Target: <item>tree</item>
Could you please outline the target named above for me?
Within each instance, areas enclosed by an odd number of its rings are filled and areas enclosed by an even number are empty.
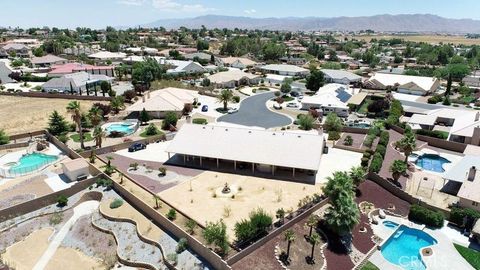
[[[402,151],[404,152],[405,158],[405,164],[407,164],[408,160],[408,158],[413,151],[415,150],[416,146],[416,138],[411,129],[407,128],[405,131],[404,136],[400,141],[396,142],[396,146]]]
[[[142,125],[148,123],[146,122],[150,121],[150,116],[145,109],[144,107],[143,109],[140,113],[139,118],[138,120],[140,121]]]
[[[68,203],[68,197],[64,196],[66,195],[61,195],[59,196],[58,196],[57,200],[57,204],[59,207],[63,207],[67,205]]]
[[[210,79],[206,78],[204,78],[201,83],[201,84],[202,87],[206,87],[210,86],[211,82]]]
[[[203,236],[207,243],[208,244],[214,244],[219,250],[220,248],[220,254],[224,255],[227,254],[229,247],[228,243],[228,239],[226,230],[226,226],[223,220],[220,220],[216,222],[207,222],[207,223],[204,230],[203,231]]]
[[[305,115],[299,118],[298,119],[298,124],[300,128],[300,129],[305,130],[307,131],[312,129],[313,128],[315,119],[310,115]]]
[[[333,177],[327,177],[327,183],[322,189],[325,195],[329,197],[332,202],[336,201],[339,197],[344,196],[353,195],[353,182],[348,173],[338,171],[333,173]]]
[[[445,93],[445,97],[447,97],[451,94],[452,80],[452,76],[453,75],[449,74],[447,83],[447,87]]]
[[[49,118],[49,122],[47,130],[53,135],[56,136],[60,135],[68,131],[69,127],[67,122],[64,117],[59,114],[58,111],[54,110],[50,116]]]
[[[110,100],[110,105],[113,111],[117,114],[123,109],[125,108],[124,102],[124,98],[123,96],[120,96],[116,97],[112,97],[111,102]]]
[[[173,127],[177,127],[176,126],[178,119],[177,114],[173,112],[167,112],[162,122],[162,128],[163,130],[167,130]]]
[[[314,261],[314,253],[315,247],[319,242],[320,244],[321,239],[319,235],[320,234],[315,233],[314,234],[310,236],[309,241],[312,245],[311,255],[310,258],[313,263]]]
[[[331,113],[327,115],[324,125],[324,129],[329,132],[332,131],[340,132],[342,130],[343,124],[341,119],[335,113]]]
[[[284,235],[285,242],[286,240],[287,242],[287,249],[286,260],[288,261],[289,259],[291,243],[295,241],[296,237],[294,231],[291,229],[287,229]]]
[[[158,134],[159,132],[158,128],[152,123],[153,124],[151,124],[146,128],[145,133],[148,136],[153,136]]]
[[[97,148],[101,148],[102,146],[103,138],[107,137],[106,136],[106,133],[99,125],[95,126],[93,133],[93,135],[96,145]]]
[[[391,165],[389,169],[392,174],[392,177],[396,183],[398,180],[402,174],[404,174],[407,170],[407,165],[401,160],[395,160]]]
[[[198,51],[208,50],[209,49],[209,45],[208,41],[203,40],[199,39],[198,38],[196,46]]]
[[[76,123],[79,135],[81,149],[85,149],[84,142],[83,132],[81,120],[82,116],[80,103],[77,101],[72,101],[70,102],[69,102],[66,108],[69,113],[71,114],[72,120]]]
[[[358,167],[354,167],[350,170],[349,175],[352,180],[354,185],[357,187],[365,180],[366,173],[365,169],[361,166],[356,166]]]
[[[185,223],[185,227],[187,228],[187,232],[192,235],[192,233],[193,235],[196,227],[197,227],[197,223],[193,220],[192,219],[188,219]]]
[[[219,103],[223,103],[223,110],[226,111],[228,110],[228,102],[231,102],[233,98],[233,93],[231,90],[225,89],[224,90],[223,89],[218,97],[217,95],[217,102]]]
[[[315,92],[319,90],[319,88],[323,86],[325,83],[324,73],[321,71],[316,69],[310,71],[310,75],[306,78],[306,83],[305,87],[310,90]]]
[[[111,88],[111,86],[109,82],[105,81],[101,81],[100,86],[101,92],[102,90],[102,94],[105,98],[106,94],[107,93],[108,93]]]
[[[280,220],[281,224],[285,223],[284,222],[286,212],[283,208],[279,208],[276,212],[276,218]]]
[[[312,237],[313,228],[316,226],[317,226],[319,219],[318,221],[318,216],[314,215],[310,215],[306,223],[306,224],[309,228],[309,238]]]
[[[9,143],[10,140],[9,137],[3,129],[0,129],[0,145],[4,145]]]
[[[92,106],[89,111],[88,116],[92,125],[95,126],[99,125],[103,119],[103,113],[99,107],[93,106]]]
[[[287,79],[284,79],[282,84],[280,90],[284,95],[286,95],[290,93],[292,89],[291,85],[292,81],[293,80],[289,78],[285,78]]]
[[[352,192],[348,193],[341,193],[339,197],[331,201],[331,206],[327,209],[327,213],[325,215],[325,220],[328,227],[334,232],[341,237],[348,235],[359,221],[360,216],[359,211]]]

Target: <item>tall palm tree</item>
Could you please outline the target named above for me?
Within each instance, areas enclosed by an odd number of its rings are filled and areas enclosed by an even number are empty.
[[[93,134],[94,139],[96,144],[96,147],[101,148],[102,146],[103,138],[107,137],[106,136],[106,133],[101,127],[97,125],[94,129]]]
[[[231,90],[225,89],[224,90],[223,89],[218,97],[217,95],[217,99],[218,103],[223,103],[223,110],[226,111],[227,111],[228,107],[228,102],[231,102],[233,98],[233,93]]]
[[[404,136],[401,140],[396,143],[396,146],[400,148],[400,150],[404,152],[405,157],[404,161],[406,165],[408,161],[408,158],[413,151],[415,150],[416,146],[416,137],[410,129],[406,129],[405,132]]]
[[[360,166],[356,166],[358,167],[354,167],[350,170],[349,175],[351,178],[353,182],[353,184],[357,187],[365,180],[366,172],[364,168]]]
[[[70,102],[69,102],[66,108],[69,113],[71,114],[72,120],[76,123],[78,130],[80,141],[80,145],[83,150],[85,148],[84,143],[83,132],[82,128],[81,121],[82,116],[80,103],[77,101],[72,101]]]
[[[401,175],[405,173],[407,169],[407,166],[403,161],[399,160],[395,160],[391,165],[389,169],[392,174],[392,178],[393,178],[395,182],[397,182]]]
[[[315,215],[310,215],[310,217],[308,219],[306,224],[309,228],[309,238],[312,237],[312,233],[313,229],[318,223],[318,217]]]
[[[345,236],[351,233],[356,224],[358,224],[360,217],[359,210],[354,200],[352,195],[343,194],[334,201],[332,201],[332,205],[327,209],[327,213],[325,215],[325,219],[326,223],[331,230],[341,237]]]
[[[320,244],[321,239],[319,235],[320,234],[315,233],[314,234],[310,236],[309,241],[311,243],[312,247],[311,254],[310,258],[313,263],[314,260],[314,253],[315,247],[319,242]]]
[[[89,111],[88,116],[91,122],[94,126],[98,126],[103,119],[103,112],[99,107],[95,106],[93,106]]]
[[[291,243],[295,241],[296,237],[294,231],[292,229],[288,229],[285,233],[284,237],[288,244],[287,245],[287,251],[286,260],[288,260],[289,259]]]

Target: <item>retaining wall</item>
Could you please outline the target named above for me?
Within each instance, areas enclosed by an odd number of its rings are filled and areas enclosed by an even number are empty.
[[[362,134],[366,134],[368,133],[368,129],[359,128],[351,127],[344,127],[346,126],[342,127],[342,132],[351,133]]]

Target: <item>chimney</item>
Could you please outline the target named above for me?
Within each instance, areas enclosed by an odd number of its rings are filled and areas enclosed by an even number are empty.
[[[480,146],[480,125],[475,127],[474,126],[474,130],[472,135],[470,144],[478,146]]]
[[[474,166],[472,166],[469,171],[467,178],[467,180],[471,182],[475,179],[476,173],[476,167]]]
[[[145,103],[146,97],[145,99],[145,95],[143,95],[142,98],[142,103]]]

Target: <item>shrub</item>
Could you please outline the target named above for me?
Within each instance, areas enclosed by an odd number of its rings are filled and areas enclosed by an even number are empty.
[[[351,146],[353,143],[353,138],[349,135],[347,135],[344,140],[344,145],[349,146]]]
[[[373,155],[369,152],[365,151],[363,154],[364,159],[365,158],[370,159],[370,157]]]
[[[380,171],[382,167],[383,162],[383,158],[380,153],[375,153],[372,160],[369,168],[369,172],[373,172],[376,173],[380,172]]]
[[[167,168],[162,166],[163,167],[159,167],[159,176],[165,176],[167,172]]]
[[[334,130],[328,132],[328,138],[329,140],[333,140],[335,141],[339,139],[340,139],[340,133],[336,131],[332,131]]]
[[[441,212],[430,210],[424,207],[417,205],[411,205],[409,213],[408,218],[413,221],[419,222],[428,226],[430,226],[435,228],[439,228],[443,227],[444,216]]]
[[[59,140],[61,142],[65,144],[68,142],[69,138],[66,134],[62,134],[57,137]]]
[[[157,135],[159,132],[158,128],[152,123],[153,124],[151,124],[146,128],[145,133],[148,137],[149,136]]]
[[[437,130],[428,130],[420,129],[416,131],[416,134],[421,135],[437,138],[446,140],[448,137],[448,132],[439,131]]]
[[[379,153],[382,157],[383,158],[385,157],[386,149],[386,147],[384,145],[378,144],[376,148],[376,153]]]
[[[182,238],[178,241],[176,249],[176,253],[179,254],[186,250],[188,247],[188,242],[186,238]]]
[[[468,219],[472,220],[472,221],[477,219],[480,218],[480,212],[477,211],[469,208],[465,208],[453,207],[451,210],[449,220],[454,223],[460,226],[463,225],[465,216]]]
[[[376,135],[367,135],[367,136],[364,141],[363,143],[365,146],[370,148],[372,146],[374,139],[375,141]]]
[[[447,97],[443,100],[442,104],[446,106],[450,106],[451,104],[451,102],[449,98]]]
[[[171,126],[176,127],[177,121],[178,121],[177,114],[173,112],[167,112],[164,119],[163,118],[162,125],[162,129],[167,130],[169,130]]]
[[[63,218],[63,213],[61,212],[57,212],[53,213],[49,220],[49,224],[52,225],[56,225],[62,222]]]
[[[235,233],[236,240],[239,242],[243,242],[247,241],[251,239],[255,236],[255,228],[253,228],[252,223],[248,220],[244,219],[240,221],[235,223],[234,231]]]
[[[173,221],[174,220],[176,219],[176,210],[172,208],[171,208],[166,215],[168,219]]]
[[[118,198],[117,198],[110,203],[110,208],[113,209],[118,208],[123,205],[123,201],[124,202],[122,199]]]
[[[440,95],[436,95],[434,96],[429,98],[427,102],[430,104],[435,104],[443,101],[443,97]]]
[[[194,118],[192,121],[193,124],[197,124],[204,125],[208,124],[208,123],[207,119],[203,118]]]
[[[240,96],[233,96],[232,98],[233,102],[238,103],[240,102]]]
[[[68,199],[65,195],[62,195],[58,196],[57,200],[57,204],[59,207],[63,207],[67,205],[68,203]]]
[[[252,211],[249,216],[249,220],[242,220],[236,223],[234,231],[238,242],[252,241],[261,237],[267,233],[267,228],[271,225],[273,221],[272,217],[267,214],[264,210],[259,208],[259,209]]]
[[[364,156],[361,160],[361,166],[364,167],[368,167],[368,164],[370,159],[365,157]]]
[[[187,228],[187,232],[190,234],[194,234],[195,228],[197,227],[197,223],[193,220],[192,219],[188,219],[185,223],[185,227]]]
[[[389,141],[389,132],[387,131],[382,131],[380,134],[380,138],[378,144],[385,146],[387,146]]]

